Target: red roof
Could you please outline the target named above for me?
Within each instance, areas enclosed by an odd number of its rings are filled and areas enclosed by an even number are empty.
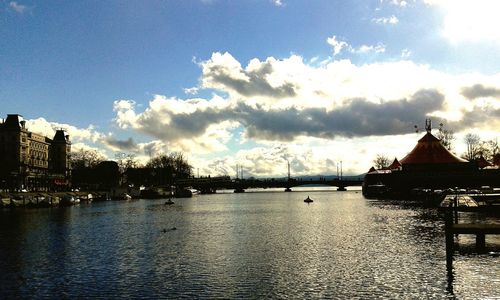
[[[401,160],[401,164],[422,164],[461,163],[468,162],[456,156],[446,149],[440,142],[440,141],[429,132],[419,140],[417,144],[411,152],[405,157]]]
[[[497,166],[500,166],[500,153],[498,153],[494,155],[493,158],[493,164]]]
[[[394,169],[398,169],[402,166],[400,162],[395,158],[391,165],[388,166],[387,169],[394,170]]]
[[[493,164],[489,163],[482,155],[478,158],[476,158],[476,160],[478,167],[482,169],[486,167],[493,166]]]

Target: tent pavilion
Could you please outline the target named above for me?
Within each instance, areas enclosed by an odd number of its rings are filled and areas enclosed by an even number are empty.
[[[481,170],[475,160],[470,162],[458,157],[452,153],[428,130],[426,134],[420,138],[415,146],[404,158],[399,161],[396,158],[390,166],[381,170],[370,170],[365,176],[363,186],[363,194],[366,196],[380,196],[379,186],[385,186],[387,191],[383,194],[400,198],[410,194],[411,190],[416,188],[435,189],[443,189],[459,187],[464,188],[475,188],[485,185],[497,187],[499,180],[500,170]],[[397,167],[400,163],[401,167]]]
[[[397,159],[396,157],[393,162],[387,167],[387,169],[392,170],[400,170],[402,167],[402,165]]]
[[[401,165],[428,164],[447,164],[468,163],[467,161],[452,154],[449,150],[444,147],[438,138],[437,138],[428,131],[417,143],[413,150],[401,160]]]

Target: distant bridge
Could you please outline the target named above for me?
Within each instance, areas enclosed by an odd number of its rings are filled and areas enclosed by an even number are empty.
[[[338,187],[338,190],[345,190],[346,187],[351,186],[361,186],[363,182],[363,177],[359,177],[355,179],[344,179],[336,178],[328,180],[324,178],[317,180],[295,179],[291,178],[286,180],[280,179],[236,179],[232,180],[227,176],[222,176],[220,177],[212,177],[181,179],[176,181],[176,186],[179,188],[191,188],[207,194],[216,192],[216,190],[228,189],[237,192],[242,192],[247,189],[252,188],[282,188],[286,191],[290,191],[294,187],[309,185],[322,185]]]

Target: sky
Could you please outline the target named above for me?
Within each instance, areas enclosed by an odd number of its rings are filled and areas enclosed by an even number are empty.
[[[132,154],[142,163],[156,155],[181,151],[194,168],[194,175],[236,175],[237,164],[243,168],[244,177],[286,176],[289,162],[292,176],[311,175],[335,175],[341,161],[344,174],[356,175],[368,171],[377,154],[400,159],[410,152],[424,132],[425,118],[431,118],[435,134],[439,124],[456,133],[452,151],[459,155],[465,151],[463,136],[472,131],[485,140],[496,139],[500,134],[500,21],[496,15],[500,8],[500,0],[355,0],[351,1],[319,0],[309,1],[287,0],[46,1],[2,0],[0,4],[0,119],[12,114],[22,114],[30,131],[52,136],[56,129],[64,128],[70,136],[73,150],[95,150],[110,160],[118,153]]]

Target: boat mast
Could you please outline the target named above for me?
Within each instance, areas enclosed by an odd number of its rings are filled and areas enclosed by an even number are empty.
[[[290,164],[288,160],[287,159],[288,173],[288,181],[290,181]]]

